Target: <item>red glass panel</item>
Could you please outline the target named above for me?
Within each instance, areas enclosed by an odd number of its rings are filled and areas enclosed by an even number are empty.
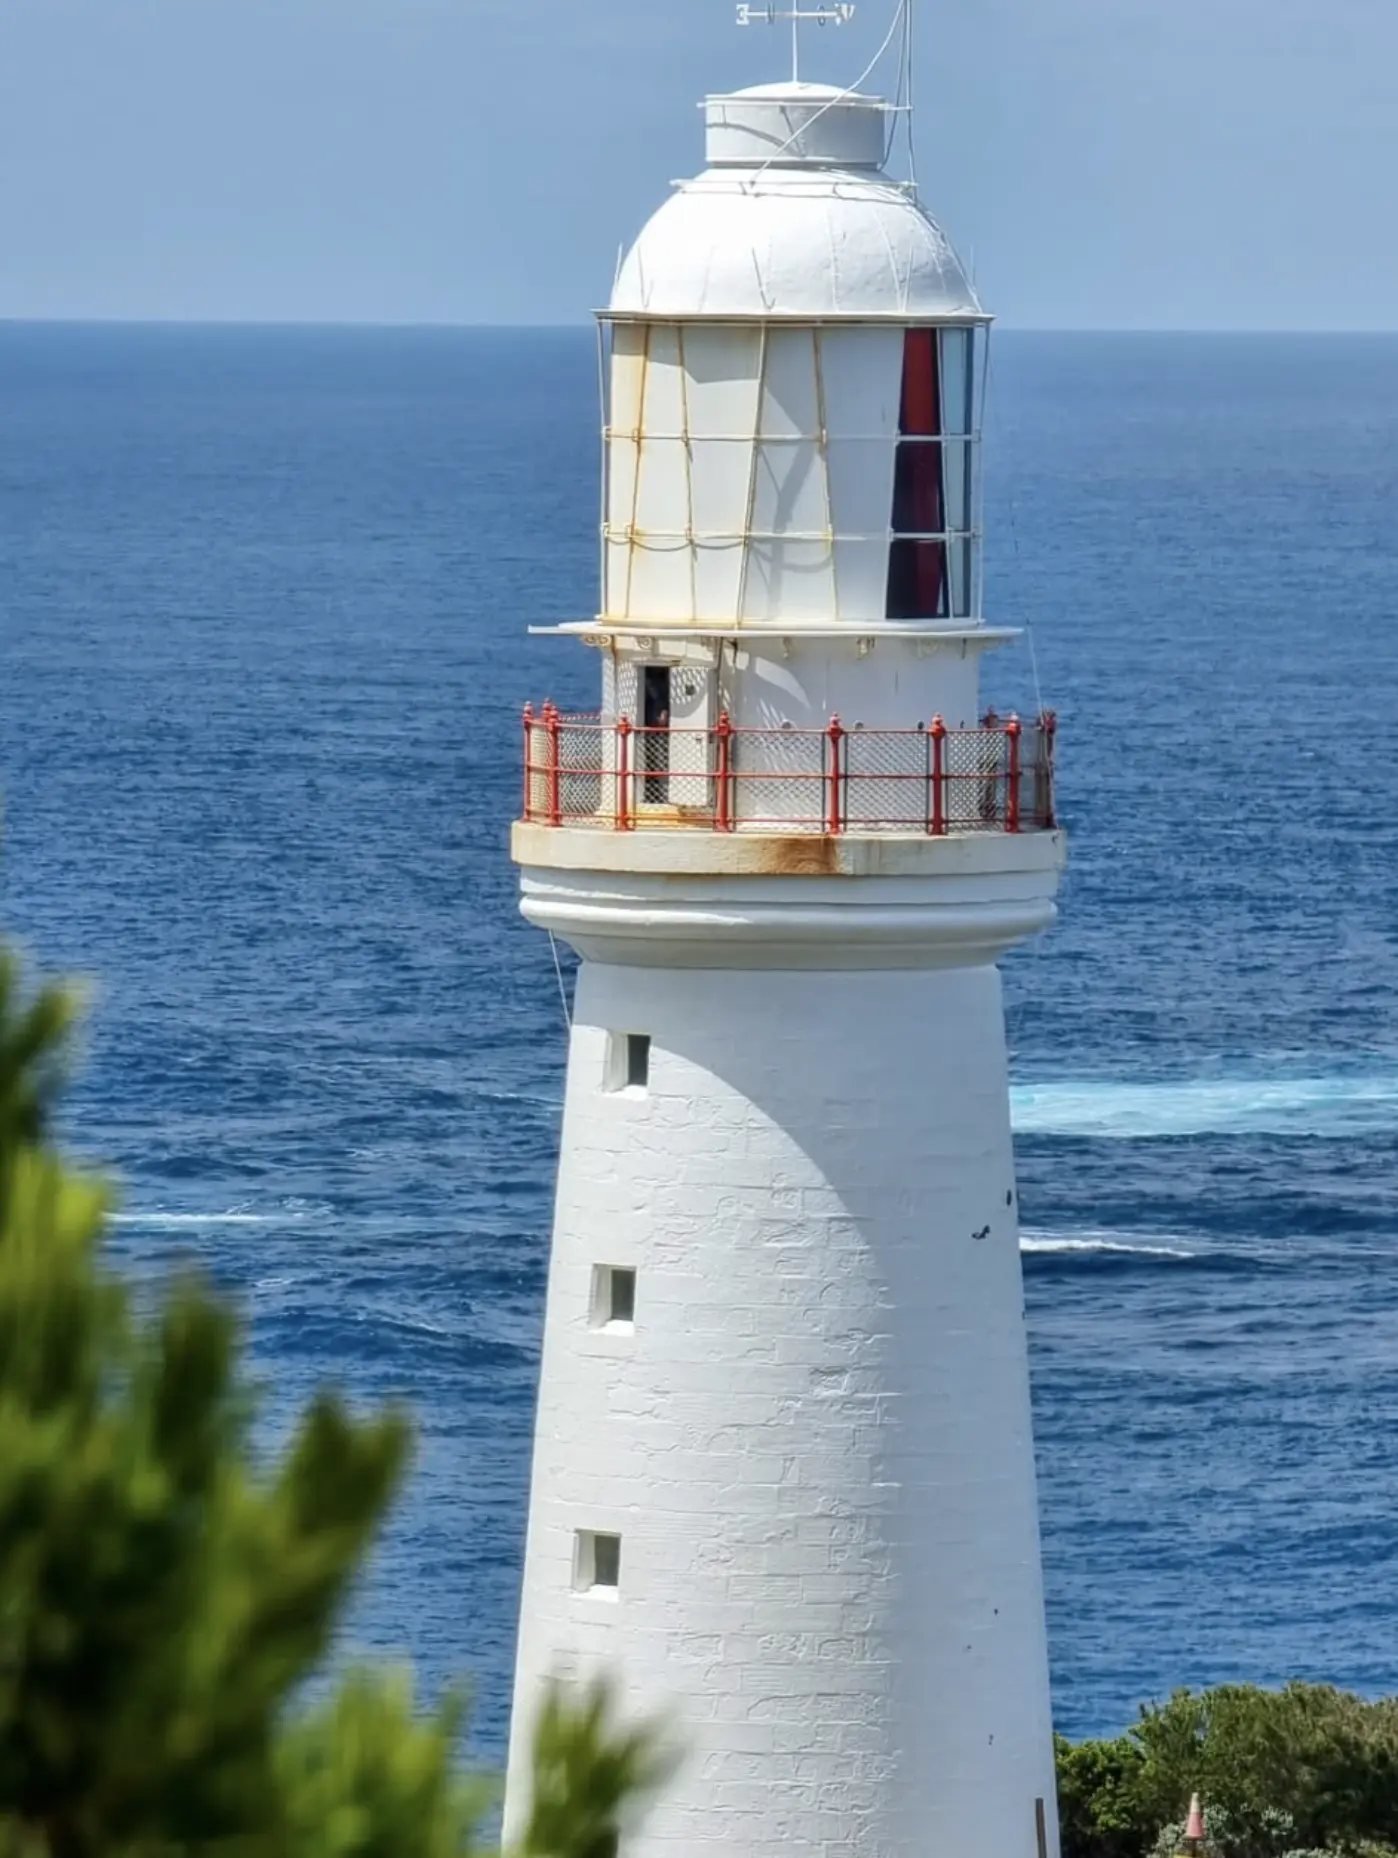
[[[906,333],[900,424],[900,432],[905,435],[939,436],[941,430],[937,331],[931,329],[912,329]]]
[[[916,568],[917,617],[936,617],[945,614],[946,544],[942,541],[919,540],[912,543]]]
[[[896,538],[891,542],[887,606],[887,617],[897,619],[945,617],[946,545],[943,541]]]
[[[944,512],[941,445],[934,442],[913,442],[899,445],[895,462],[895,484],[892,528],[895,534],[939,534],[944,529]]]
[[[938,535],[945,527],[940,410],[938,333],[931,329],[916,329],[906,332],[900,417],[901,442],[896,451],[887,605],[889,618],[926,618],[943,616],[947,612],[946,542],[924,538]]]

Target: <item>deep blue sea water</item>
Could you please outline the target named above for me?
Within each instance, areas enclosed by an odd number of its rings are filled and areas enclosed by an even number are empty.
[[[192,1252],[242,1297],[274,1429],[325,1376],[364,1399],[409,1398],[422,1430],[413,1478],[348,1630],[355,1646],[414,1657],[430,1685],[472,1672],[484,1748],[499,1751],[506,1709],[565,1035],[547,942],[516,919],[505,831],[516,797],[517,710],[525,697],[589,700],[596,661],[576,646],[527,638],[525,625],[591,613],[595,581],[595,355],[591,334],[0,327],[0,922],[56,967],[96,977],[88,1066],[68,1111],[70,1140],[125,1182],[116,1250],[142,1273]],[[1398,1684],[1398,339],[1001,336],[996,337],[990,432],[990,610],[1033,636],[993,668],[996,700],[1058,707],[1072,863],[1060,928],[1007,965],[1056,1708],[1067,1732],[1114,1728],[1173,1683],[1307,1674],[1378,1691]]]

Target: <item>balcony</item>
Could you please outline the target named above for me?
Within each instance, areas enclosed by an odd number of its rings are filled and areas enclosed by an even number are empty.
[[[736,726],[722,713],[712,727],[647,727],[594,715],[566,715],[547,703],[524,711],[524,821],[529,825],[624,832],[685,829],[714,833],[951,836],[1050,832],[1057,828],[1054,807],[1055,715],[1047,710],[1031,721],[987,715],[978,728],[946,728],[940,717],[906,730],[847,728],[835,716],[822,728]]]

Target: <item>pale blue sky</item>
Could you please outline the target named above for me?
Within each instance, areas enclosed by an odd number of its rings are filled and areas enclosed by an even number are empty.
[[[0,316],[467,322],[578,322],[606,295],[620,242],[664,197],[668,180],[700,165],[699,95],[783,73],[777,34],[736,30],[724,0],[0,0]],[[1010,326],[1398,329],[1398,0],[919,0],[920,171],[926,203],[974,265],[983,296]],[[893,0],[865,0],[855,27],[814,40],[809,76],[853,77],[882,33]]]

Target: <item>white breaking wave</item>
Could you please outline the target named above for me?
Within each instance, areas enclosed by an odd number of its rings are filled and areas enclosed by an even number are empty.
[[[1398,1077],[1340,1077],[1269,1080],[1202,1080],[1147,1084],[1094,1081],[1018,1085],[1011,1090],[1013,1125],[1018,1133],[1120,1139],[1207,1134],[1278,1134],[1336,1138],[1398,1132]]]
[[[298,1218],[295,1213],[261,1214],[238,1212],[199,1213],[154,1211],[116,1213],[111,1216],[112,1223],[150,1230],[172,1230],[230,1226],[260,1226],[281,1225]]]
[[[1182,1245],[1154,1244],[1132,1240],[1120,1235],[1099,1233],[1070,1238],[1032,1230],[1021,1235],[1020,1248],[1024,1254],[1103,1254],[1184,1260],[1194,1259],[1199,1255],[1196,1251]]]

